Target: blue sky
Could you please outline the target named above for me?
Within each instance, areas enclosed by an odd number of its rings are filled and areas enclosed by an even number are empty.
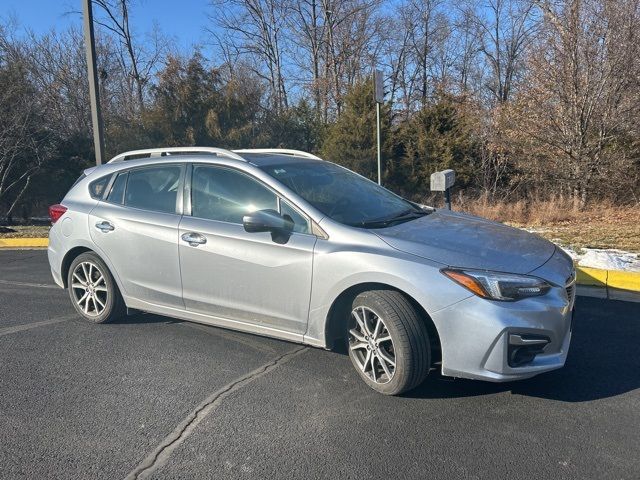
[[[131,19],[132,27],[135,33],[142,35],[151,29],[155,20],[164,33],[175,40],[180,50],[185,50],[196,44],[203,42],[205,36],[202,28],[209,22],[206,14],[209,2],[205,0],[142,0],[134,3]],[[21,28],[31,29],[38,33],[45,33],[53,28],[61,30],[72,24],[80,26],[82,21],[80,13],[68,13],[73,11],[82,12],[82,0],[0,0],[0,21],[4,22],[10,18],[15,18]],[[95,6],[94,13],[98,13]]]

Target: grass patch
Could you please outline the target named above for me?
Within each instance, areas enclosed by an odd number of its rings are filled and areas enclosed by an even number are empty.
[[[614,223],[607,221],[602,221],[597,223],[581,222],[564,222],[560,224],[547,225],[542,228],[534,228],[535,233],[554,242],[577,249],[586,247],[608,249],[619,249],[634,253],[640,253],[640,224],[637,219],[635,223]],[[529,226],[521,224],[512,224],[521,228],[530,228]]]
[[[490,203],[485,199],[472,200],[460,198],[458,205],[454,204],[454,208],[521,228],[527,228],[548,239],[576,249],[587,247],[609,249],[618,249],[640,254],[640,206],[616,206],[609,204],[594,205],[586,209],[580,209],[569,202],[558,200],[543,201]]]
[[[47,225],[43,226],[0,226],[0,238],[43,238],[48,237],[50,226]]]

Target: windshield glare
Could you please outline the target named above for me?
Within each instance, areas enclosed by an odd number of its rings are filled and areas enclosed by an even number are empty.
[[[290,163],[278,165],[268,165],[259,167],[264,171],[288,187],[324,214],[336,221],[348,225],[366,227],[368,223],[377,222],[420,211],[417,207],[373,182],[333,163],[315,161],[300,163]]]

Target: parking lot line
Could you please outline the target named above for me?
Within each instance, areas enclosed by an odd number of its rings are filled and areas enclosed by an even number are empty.
[[[0,329],[0,336],[3,336],[24,331],[40,327],[64,322],[78,317],[75,313],[72,315],[68,315],[63,317],[55,318],[38,322],[34,322]]]
[[[59,286],[52,284],[45,284],[35,283],[23,282],[0,280],[0,284],[4,285],[15,286],[21,286],[37,288],[45,288],[61,290]]]
[[[228,384],[214,392],[196,407],[139,465],[126,476],[124,480],[135,480],[147,478],[156,470],[167,462],[173,451],[185,441],[197,426],[201,422],[222,403],[225,398],[265,375],[309,349],[310,348],[300,346],[285,353]]]

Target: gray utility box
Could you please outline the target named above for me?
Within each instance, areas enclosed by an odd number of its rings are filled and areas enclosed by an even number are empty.
[[[455,181],[455,171],[451,169],[447,169],[442,171],[431,174],[430,181],[430,187],[431,191],[445,191],[454,185]]]

